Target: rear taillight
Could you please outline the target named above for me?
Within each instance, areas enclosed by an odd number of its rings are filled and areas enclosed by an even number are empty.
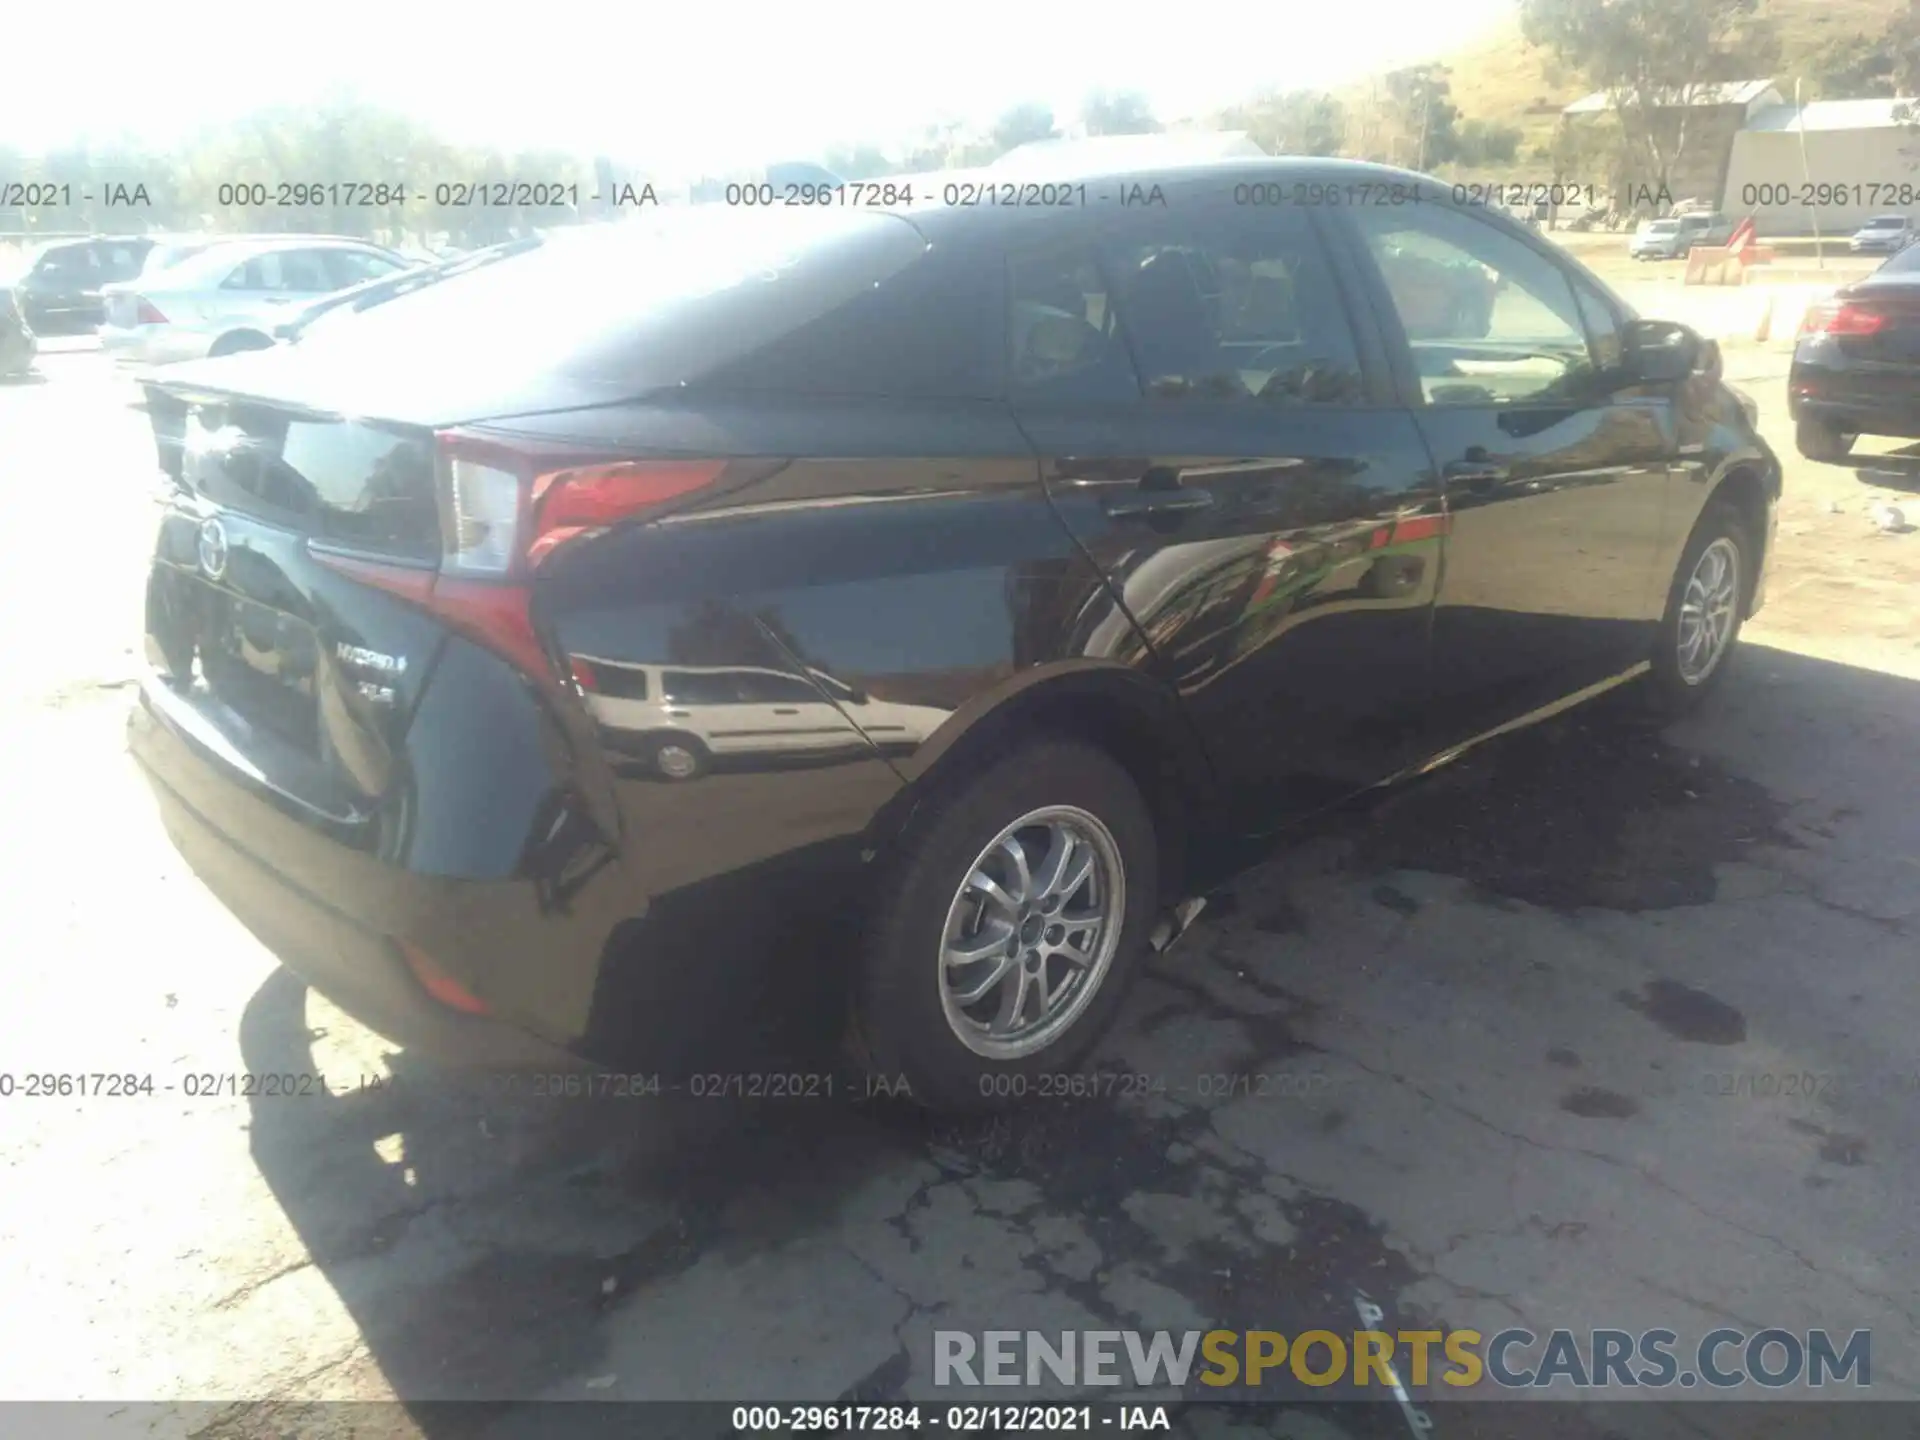
[[[444,572],[490,578],[527,574],[563,542],[607,527],[714,482],[724,468],[724,461],[603,461],[525,451],[491,438],[455,431],[441,433],[439,440]]]
[[[725,469],[725,461],[612,461],[575,454],[557,455],[457,430],[438,434],[436,474],[443,549],[437,571],[321,553],[316,559],[425,607],[449,626],[501,654],[529,675],[546,682],[558,678],[553,659],[531,620],[531,576],[561,544],[639,516],[665,502],[712,484]],[[574,683],[592,689],[590,680],[573,671]]]
[[[1841,336],[1875,334],[1885,327],[1888,317],[1882,312],[1848,302],[1827,302],[1810,307],[1803,318],[1801,333]]]
[[[135,324],[167,324],[167,318],[152,302],[143,297],[139,300],[135,320]]]

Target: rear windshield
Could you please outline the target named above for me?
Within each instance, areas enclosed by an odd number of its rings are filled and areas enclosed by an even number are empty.
[[[405,353],[412,363],[503,378],[556,373],[638,389],[685,383],[796,330],[906,269],[927,250],[921,233],[899,216],[843,210],[748,211],[691,205],[632,220],[554,232],[540,248],[396,298],[309,342],[379,354]]]
[[[1648,227],[1649,233],[1658,234],[1665,234],[1676,233],[1680,228],[1680,222],[1676,220],[1657,220],[1650,223]]]
[[[1909,246],[1886,260],[1874,274],[1904,274],[1920,271],[1920,246]]]
[[[1879,229],[1884,228],[1898,228],[1903,226],[1907,223],[1905,215],[1883,215],[1874,217],[1867,222],[1867,228]]]

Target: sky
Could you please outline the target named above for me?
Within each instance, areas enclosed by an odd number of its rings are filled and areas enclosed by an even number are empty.
[[[1497,23],[1513,0],[1209,0],[1203,4],[1142,0],[969,0],[949,5],[836,0],[627,4],[566,0],[456,6],[445,0],[329,0],[298,6],[259,0],[108,0],[102,5],[34,5],[34,42],[0,84],[0,143],[33,152],[121,134],[167,149],[202,125],[273,103],[294,103],[342,88],[429,121],[452,141],[507,149],[549,147],[646,164],[650,172],[715,173],[781,158],[816,158],[832,145],[868,142],[895,149],[943,117],[980,127],[1020,100],[1046,101],[1066,120],[1092,88],[1144,91],[1164,120],[1203,115],[1268,88],[1331,88],[1372,71],[1441,56]]]

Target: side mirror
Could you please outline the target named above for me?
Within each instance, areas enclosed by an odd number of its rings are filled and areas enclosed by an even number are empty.
[[[1719,381],[1723,375],[1723,360],[1720,347],[1717,341],[1704,338],[1701,342],[1701,353],[1696,365],[1697,370],[1713,381]]]
[[[1709,349],[1717,365],[1718,347],[1689,328],[1675,322],[1655,320],[1635,320],[1628,323],[1623,338],[1623,369],[1629,382],[1652,384],[1679,382],[1691,377],[1707,357]]]

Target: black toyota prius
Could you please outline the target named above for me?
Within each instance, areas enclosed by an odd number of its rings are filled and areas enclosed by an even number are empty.
[[[672,207],[551,237],[537,249],[418,290],[287,347],[173,368],[160,378],[180,421],[156,442],[174,483],[148,581],[146,675],[130,736],[176,844],[213,891],[298,974],[397,1041],[483,1064],[698,1070],[769,986],[799,983],[829,995],[858,1061],[939,1109],[991,1106],[1085,1060],[1148,952],[1179,932],[1223,853],[1574,702],[1629,683],[1670,712],[1712,689],[1763,592],[1781,469],[1720,375],[1715,347],[1676,324],[1646,320],[1541,236],[1415,175],[1339,161],[1239,159],[1150,172],[919,176],[868,203]]]

